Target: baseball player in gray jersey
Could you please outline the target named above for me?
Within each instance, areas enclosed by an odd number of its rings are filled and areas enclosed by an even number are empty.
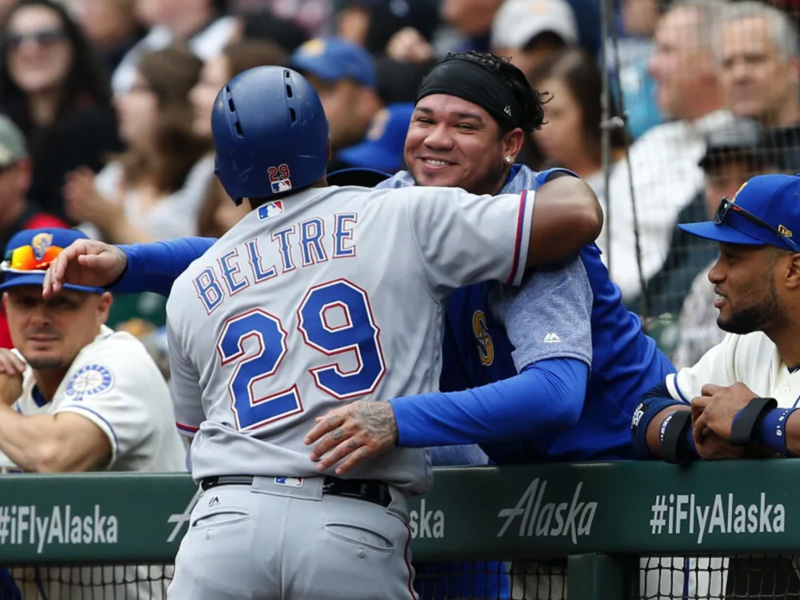
[[[167,307],[173,394],[179,428],[192,438],[193,477],[203,489],[177,557],[175,577],[169,591],[169,599],[298,598],[414,598],[409,549],[408,494],[425,492],[431,484],[430,464],[425,449],[397,449],[355,470],[344,480],[312,463],[304,437],[317,418],[343,402],[367,398],[380,399],[436,390],[439,378],[443,303],[450,291],[467,284],[491,279],[519,284],[526,266],[562,259],[598,235],[602,219],[594,193],[576,177],[552,180],[535,193],[475,196],[458,189],[416,188],[377,190],[353,187],[326,187],[325,166],[329,153],[327,122],[315,91],[299,74],[281,67],[262,67],[239,74],[219,93],[212,117],[218,176],[229,195],[238,202],[248,198],[253,210],[184,272],[174,284]]]

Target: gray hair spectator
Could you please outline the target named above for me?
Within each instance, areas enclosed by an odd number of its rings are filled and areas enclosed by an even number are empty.
[[[778,168],[789,173],[800,171],[800,60],[798,56],[798,33],[794,22],[781,10],[759,2],[745,1],[726,6],[721,23],[717,30],[716,41],[720,78],[727,108],[736,116],[757,119],[765,128],[765,144],[781,150],[776,154]]]
[[[703,186],[703,173],[697,163],[705,149],[705,139],[708,132],[723,126],[733,118],[724,110],[712,49],[712,32],[725,4],[716,0],[684,0],[673,4],[660,20],[655,35],[655,50],[650,67],[658,86],[657,96],[661,110],[673,120],[651,128],[629,148],[631,170],[624,162],[611,174],[607,196],[608,212],[604,232],[598,240],[610,269],[612,279],[621,289],[624,301],[633,309],[641,293],[641,280],[647,281],[660,270],[667,255],[672,230],[679,212]],[[637,258],[637,231],[640,254]],[[637,209],[636,220],[633,209],[634,201]]]
[[[800,120],[800,61],[798,57],[798,31],[788,15],[773,7],[759,2],[745,1],[731,4],[725,7],[722,19],[716,33],[719,73],[726,105],[736,116],[757,119],[765,126],[782,126],[797,125]]]
[[[578,28],[573,8],[564,0],[506,0],[494,18],[491,34],[491,51],[497,55],[508,56],[515,65],[527,75],[539,65],[561,49],[578,44]]]

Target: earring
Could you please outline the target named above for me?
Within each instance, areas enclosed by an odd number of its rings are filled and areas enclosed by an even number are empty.
[[[512,156],[509,155],[505,157],[505,162],[508,162],[506,163],[511,164],[513,160]]]

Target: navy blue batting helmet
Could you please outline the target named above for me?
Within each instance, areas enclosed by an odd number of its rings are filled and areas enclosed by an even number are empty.
[[[328,158],[328,123],[316,91],[304,77],[291,69],[275,66],[263,66],[247,70],[234,77],[217,95],[212,114],[212,130],[216,154],[216,172],[224,188],[237,205],[245,198],[270,196],[306,187],[323,178]]]

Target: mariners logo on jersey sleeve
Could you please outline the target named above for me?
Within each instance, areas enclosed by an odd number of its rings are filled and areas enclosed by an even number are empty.
[[[113,384],[113,376],[110,370],[104,366],[99,364],[90,364],[82,367],[72,375],[68,382],[66,392],[67,397],[73,400],[79,400],[88,395],[98,394],[110,388]]]
[[[478,349],[481,364],[485,366],[490,366],[494,360],[494,347],[487,323],[486,316],[483,311],[479,310],[474,312],[472,321],[473,329]]]

